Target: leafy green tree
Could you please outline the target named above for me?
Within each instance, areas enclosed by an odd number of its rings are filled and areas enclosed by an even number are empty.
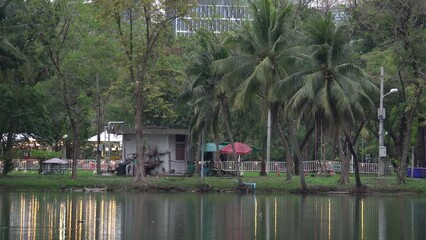
[[[12,150],[15,144],[17,134],[22,134],[33,137],[42,141],[44,140],[49,141],[49,124],[49,120],[47,117],[47,112],[43,105],[42,96],[31,87],[19,86],[15,86],[8,84],[1,84],[0,87],[0,143],[0,152],[4,163],[2,175],[8,174],[13,168],[13,158],[15,157]]]
[[[156,61],[156,66],[150,74],[146,89],[146,107],[143,113],[146,115],[144,123],[148,126],[163,126],[179,128],[183,128],[187,127],[186,123],[183,119],[177,108],[176,101],[180,94],[186,78],[185,69],[188,64],[184,51],[188,49],[180,42],[184,40],[168,40],[169,46],[164,46],[160,49],[159,56]]]
[[[144,162],[145,162],[142,142],[143,126],[143,115],[147,98],[147,94],[143,91],[148,87],[147,83],[150,77],[149,73],[156,63],[155,53],[157,53],[161,41],[169,29],[171,22],[178,17],[183,16],[188,12],[191,1],[153,1],[155,0],[143,1],[118,0],[110,1],[99,0],[94,2],[99,8],[103,10],[103,18],[107,24],[115,24],[116,28],[113,32],[116,38],[122,46],[123,56],[120,60],[124,61],[128,76],[128,83],[132,85],[135,104],[135,133],[137,154],[137,169],[136,180],[145,182]]]
[[[403,184],[405,180],[407,161],[412,142],[413,126],[415,130],[416,119],[422,119],[421,114],[424,108],[422,101],[424,94],[424,88],[425,76],[424,71],[426,59],[426,49],[423,43],[425,41],[426,31],[424,27],[426,17],[425,12],[426,7],[423,1],[407,0],[398,0],[394,1],[386,0],[384,1],[361,1],[355,6],[350,11],[355,33],[365,39],[363,47],[363,52],[369,53],[370,57],[375,53],[380,54],[385,57],[377,60],[370,58],[368,64],[375,64],[377,70],[381,64],[385,64],[387,71],[386,75],[393,79],[397,79],[397,81],[388,81],[389,85],[398,83],[399,94],[391,98],[396,98],[395,104],[399,103],[395,111],[386,111],[389,113],[396,112],[395,118],[391,114],[387,121],[392,118],[396,120],[392,130],[388,125],[384,125],[390,133],[391,138],[394,143],[395,151],[388,151],[395,153],[397,161],[398,175],[398,183]],[[388,60],[391,55],[393,64],[389,64]],[[420,121],[419,126],[423,125]]]
[[[33,85],[35,77],[29,74],[33,68],[31,66],[31,57],[24,47],[32,43],[25,38],[27,31],[23,28],[19,26],[19,17],[20,13],[24,8],[23,1],[4,1],[0,3],[0,40],[2,43],[0,47],[0,149],[0,155],[4,163],[2,174],[7,175],[13,168],[13,163],[14,153],[12,150],[15,144],[17,135],[20,134],[36,138],[40,141],[51,141],[50,134],[49,121],[46,109],[43,105],[43,100],[39,92],[34,89]]]
[[[172,39],[167,41],[159,50],[156,57],[156,67],[149,71],[149,76],[147,79],[145,91],[146,97],[143,122],[144,126],[157,126],[175,128],[185,128],[187,125],[187,108],[181,109],[182,105],[177,104],[177,99],[182,91],[182,87],[186,79],[185,69],[189,63],[189,55],[193,51],[187,46],[194,41],[187,39]],[[133,86],[128,84],[127,75],[123,76],[122,73],[128,72],[122,66],[118,66],[120,75],[116,77],[109,87],[107,92],[109,97],[105,106],[105,119],[123,120],[127,126],[134,126],[135,122],[135,116]],[[118,54],[111,59],[118,58]]]
[[[35,1],[27,2],[27,12],[31,13],[30,20],[32,23],[30,26],[30,35],[39,45],[43,52],[47,53],[46,58],[46,63],[50,66],[48,74],[49,81],[57,83],[51,85],[51,91],[55,93],[59,93],[66,115],[69,125],[70,133],[72,141],[72,178],[77,178],[77,169],[76,169],[82,138],[84,139],[87,135],[87,129],[88,123],[87,118],[88,108],[90,100],[85,90],[87,77],[85,77],[80,64],[82,59],[76,50],[80,45],[80,34],[84,33],[90,34],[88,30],[83,28],[86,25],[79,25],[78,19],[79,19],[78,11],[85,7],[90,6],[76,0],[72,5],[67,0],[59,1]]]
[[[350,51],[349,36],[344,26],[337,26],[333,21],[333,17],[330,13],[325,15],[315,14],[304,25],[305,42],[308,48],[305,56],[301,55],[305,60],[302,70],[284,79],[280,84],[279,91],[288,98],[289,111],[297,114],[299,119],[314,118],[316,126],[324,129],[332,135],[337,134],[343,135],[350,149],[353,149],[350,135],[353,130],[357,120],[365,119],[366,113],[374,104],[368,95],[377,89],[363,70],[351,62],[349,58]],[[354,156],[357,188],[362,186],[358,171],[356,154],[350,150]],[[342,183],[347,183],[347,176],[342,176]]]

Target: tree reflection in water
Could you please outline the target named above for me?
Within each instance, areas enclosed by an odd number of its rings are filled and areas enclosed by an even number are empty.
[[[339,195],[287,195],[283,194],[255,195],[242,195],[223,193],[202,194],[194,193],[143,193],[121,192],[114,193],[38,192],[10,193],[0,192],[0,239],[186,239],[260,239],[386,239],[393,236],[399,239],[420,239],[426,226],[424,219],[426,212],[426,199],[409,196],[361,196]]]

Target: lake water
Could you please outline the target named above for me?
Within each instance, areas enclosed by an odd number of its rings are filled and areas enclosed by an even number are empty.
[[[358,197],[347,195],[311,195],[307,196],[283,194],[265,195],[261,194],[251,195],[241,195],[226,193],[201,194],[197,193],[144,193],[122,192],[107,193],[55,192],[16,192],[10,193],[0,191],[0,239],[141,239],[152,240],[159,239],[176,240],[181,239],[185,240],[216,239],[225,240],[238,239],[330,239],[426,239],[426,199],[410,196],[370,196]]]

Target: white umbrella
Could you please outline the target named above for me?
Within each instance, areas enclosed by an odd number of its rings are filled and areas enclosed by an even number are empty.
[[[57,158],[54,158],[47,160],[42,163],[49,164],[68,164],[68,162],[64,160]]]

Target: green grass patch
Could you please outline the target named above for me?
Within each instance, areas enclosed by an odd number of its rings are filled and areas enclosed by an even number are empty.
[[[94,187],[104,187],[106,186],[112,189],[119,188],[132,182],[133,178],[114,176],[99,176],[90,171],[79,171],[76,179],[71,179],[71,173],[67,172],[63,174],[58,174],[44,175],[40,174],[36,171],[32,172],[14,172],[6,177],[0,178],[0,189],[33,190],[62,190],[75,188]]]
[[[78,179],[72,179],[69,172],[64,174],[42,175],[35,171],[33,172],[13,172],[8,176],[0,178],[0,190],[19,191],[52,191],[100,187],[106,187],[111,190],[130,189],[138,190],[149,185],[149,190],[170,191],[195,191],[199,190],[222,191],[235,191],[237,187],[236,177],[195,177],[167,176],[153,177],[149,176],[146,178],[148,185],[136,183],[134,177],[117,176],[113,175],[107,176],[97,175],[90,171],[78,171]],[[367,188],[367,193],[399,193],[403,192],[424,194],[426,187],[426,179],[406,179],[406,184],[398,185],[395,176],[390,176],[378,178],[374,175],[363,175],[361,178],[362,182]],[[278,177],[275,173],[271,173],[267,176],[261,176],[257,173],[249,172],[243,172],[242,181],[246,183],[256,183],[256,192],[296,192],[300,191],[300,180],[298,176],[293,176],[292,182],[285,182],[286,176],[283,172]],[[322,176],[306,175],[305,179],[309,189],[313,192],[319,193],[333,191],[338,191],[351,192],[354,188],[355,184],[355,180],[353,176],[350,177],[350,184],[346,185],[342,185],[338,183],[340,175]]]

